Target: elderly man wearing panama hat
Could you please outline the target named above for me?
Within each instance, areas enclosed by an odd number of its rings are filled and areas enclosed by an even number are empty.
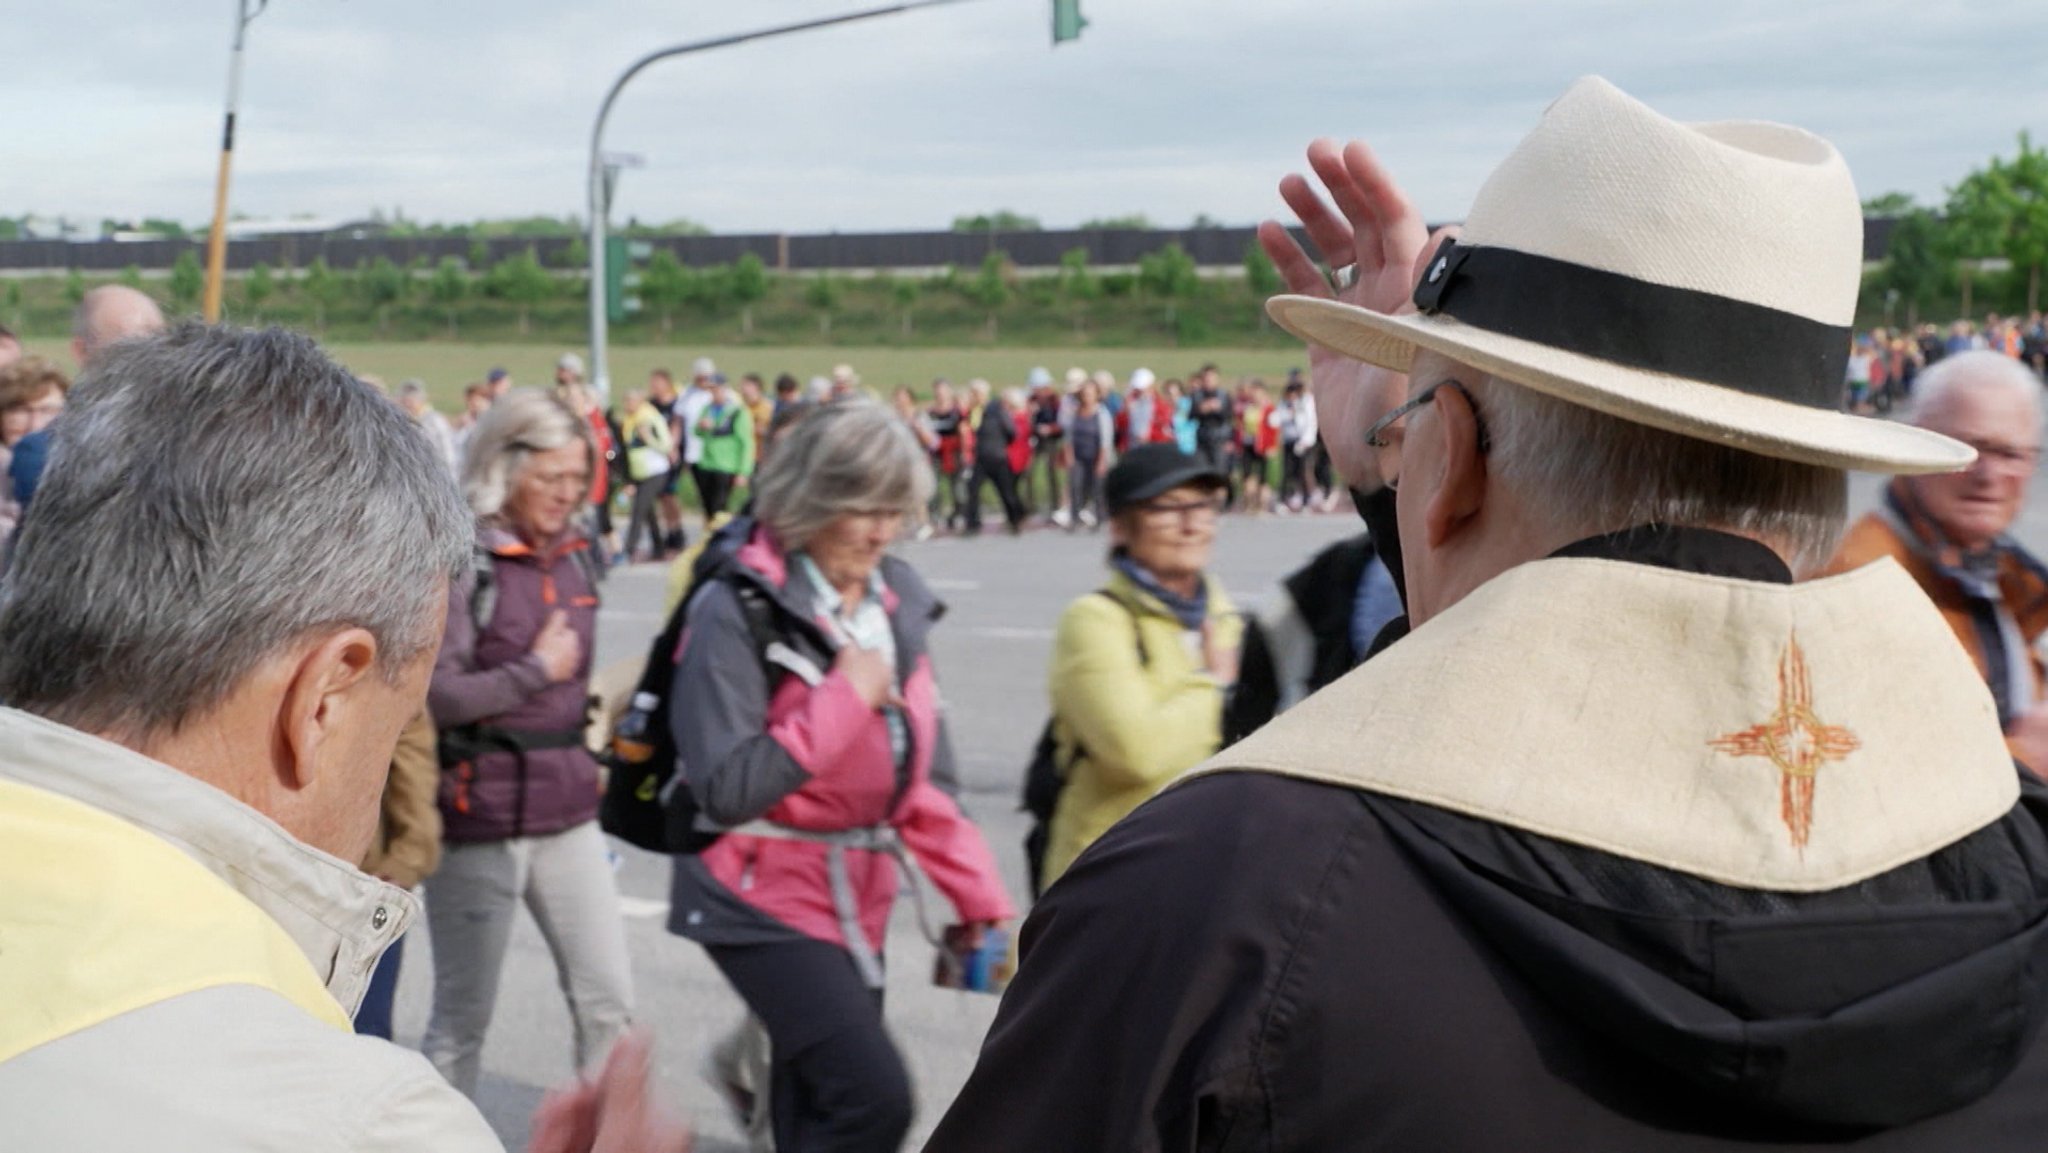
[[[1480,190],[1461,236],[1434,240],[1367,148],[1317,143],[1308,154],[1337,211],[1295,176],[1281,190],[1346,284],[1338,294],[1276,225],[1263,236],[1295,293],[1269,304],[1274,319],[1311,342],[1332,454],[1353,484],[1392,483],[1411,630],[1372,659],[1124,819],[1052,886],[1023,929],[1023,958],[974,1073],[927,1150],[1423,1150],[2038,1149],[2048,1128],[2048,794],[2014,768],[1985,684],[1937,610],[1891,560],[1805,584],[1793,578],[1829,556],[1844,524],[1846,469],[1927,474],[1966,466],[1972,450],[1929,431],[1834,412],[1859,279],[1862,220],[1848,169],[1826,140],[1775,123],[1674,123],[1596,78],[1567,90]]]

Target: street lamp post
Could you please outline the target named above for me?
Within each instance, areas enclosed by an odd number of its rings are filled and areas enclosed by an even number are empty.
[[[230,73],[221,151],[219,160],[213,221],[208,240],[208,258],[203,300],[203,317],[208,324],[218,322],[221,313],[226,252],[226,232],[231,165],[247,28],[267,7],[269,0],[237,0],[237,15],[231,54]]]
[[[589,217],[590,382],[601,398],[608,401],[610,385],[606,352],[608,325],[605,291],[606,221],[612,191],[602,148],[603,133],[611,108],[627,83],[648,66],[671,57],[799,32],[926,8],[957,4],[968,0],[908,0],[888,6],[683,44],[652,52],[638,59],[616,79],[606,94],[593,127],[586,175]],[[222,180],[225,188],[225,159]]]

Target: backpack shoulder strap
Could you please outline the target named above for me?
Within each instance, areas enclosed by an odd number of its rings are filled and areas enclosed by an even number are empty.
[[[476,636],[481,637],[493,618],[497,601],[494,556],[479,544],[472,550],[472,571],[473,581],[469,601],[470,614]]]

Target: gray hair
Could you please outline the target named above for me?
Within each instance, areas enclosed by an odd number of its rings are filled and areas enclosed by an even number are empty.
[[[2004,389],[2032,401],[2037,427],[2041,417],[2042,381],[2022,362],[1990,350],[1970,350],[1946,356],[1919,374],[1914,383],[1913,401],[1908,420],[1916,426],[1927,427],[1944,410],[1964,394]]]
[[[504,395],[479,419],[469,444],[462,474],[462,492],[478,520],[492,520],[501,514],[518,475],[531,456],[581,442],[595,465],[596,447],[589,424],[561,400],[537,389],[519,388]]]
[[[304,336],[276,328],[254,331],[193,324],[114,347],[90,367],[54,426],[47,478],[36,494],[0,597],[0,700],[78,729],[139,739],[177,729],[217,707],[264,661],[306,638],[360,626],[377,640],[379,670],[389,681],[438,645],[446,582],[467,569],[475,530],[441,462],[405,415],[351,376]]]
[[[82,365],[88,365],[116,342],[154,334],[164,329],[165,321],[160,308],[154,300],[138,290],[122,285],[102,285],[83,294],[73,316],[73,333]]]
[[[410,378],[401,382],[394,394],[399,400],[418,399],[424,399],[428,393],[424,382],[416,378]]]
[[[1847,474],[1842,470],[1766,457],[1734,447],[1635,424],[1510,383],[1487,377],[1474,391],[1492,442],[1488,463],[1552,529],[1576,539],[1652,523],[1719,529],[1756,537],[1791,551],[1787,560],[1798,573],[1818,568],[1832,558],[1846,524]]]
[[[786,433],[753,482],[755,509],[760,520],[790,552],[801,551],[825,526],[846,515],[884,511],[915,517],[921,515],[930,500],[935,483],[924,451],[904,422],[880,402],[857,395],[818,406]]]

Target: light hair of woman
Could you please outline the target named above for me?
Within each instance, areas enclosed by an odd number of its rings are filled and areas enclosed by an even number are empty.
[[[1579,539],[1653,523],[1714,529],[1756,538],[1781,551],[1796,574],[1825,565],[1836,551],[1847,519],[1847,475],[1842,470],[1766,457],[1734,447],[1629,422],[1504,381],[1484,377],[1473,391],[1493,444],[1487,462],[1539,518],[1560,535]]]
[[[0,597],[0,701],[71,727],[123,739],[148,740],[208,715],[264,662],[309,638],[361,627],[376,640],[378,670],[391,681],[438,643],[447,581],[466,569],[475,531],[443,464],[403,413],[327,357],[309,338],[281,329],[249,330],[189,324],[110,347],[86,372],[53,428],[47,479],[36,494]]]
[[[753,482],[756,514],[787,551],[800,553],[823,528],[846,515],[886,513],[913,519],[921,515],[931,499],[934,483],[927,457],[911,431],[895,413],[881,403],[863,396],[822,404],[793,426],[779,443]]]
[[[519,388],[505,395],[479,418],[471,439],[462,474],[462,492],[476,518],[490,522],[500,517],[521,471],[532,456],[581,442],[594,463],[597,450],[588,423],[563,401],[539,389]]]

